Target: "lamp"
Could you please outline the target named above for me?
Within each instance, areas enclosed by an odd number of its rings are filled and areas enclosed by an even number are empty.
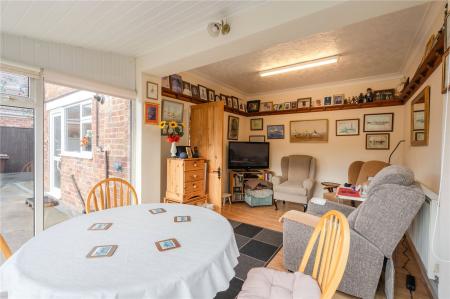
[[[316,67],[329,64],[337,63],[339,59],[339,56],[333,56],[331,57],[323,58],[299,63],[280,67],[262,71],[260,72],[260,76],[263,77],[294,71],[310,68]]]
[[[227,21],[221,20],[221,22],[213,22],[208,24],[207,29],[208,32],[211,37],[218,37],[219,35],[220,34],[225,35],[229,33],[231,29],[231,25],[226,22]]]

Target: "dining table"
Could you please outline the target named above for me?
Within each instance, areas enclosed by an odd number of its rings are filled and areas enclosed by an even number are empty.
[[[218,292],[226,290],[235,274],[234,268],[238,263],[239,253],[232,227],[226,218],[209,209],[192,205],[155,203],[113,208],[74,217],[47,229],[28,241],[9,259],[0,268],[0,291],[7,292],[9,298],[148,298],[213,298]],[[163,240],[174,240],[177,246],[173,248]],[[94,250],[98,246],[107,246],[106,250]]]

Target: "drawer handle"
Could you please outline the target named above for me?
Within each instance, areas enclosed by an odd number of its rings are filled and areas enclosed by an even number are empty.
[[[197,167],[197,163],[194,163],[193,166],[196,167]]]
[[[197,175],[195,174],[194,173],[193,178],[197,178]]]
[[[196,183],[195,185],[194,183],[193,188],[196,189],[197,187]]]

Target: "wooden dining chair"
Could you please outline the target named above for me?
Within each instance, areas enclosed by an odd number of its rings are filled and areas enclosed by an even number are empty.
[[[12,254],[11,250],[3,236],[0,233],[0,250],[3,255],[5,259],[8,259]]]
[[[86,213],[90,213],[92,211],[92,207],[96,211],[117,207],[130,205],[134,205],[138,204],[138,199],[134,187],[127,181],[123,179],[119,178],[108,178],[102,180],[94,185],[91,189],[88,196],[86,204]]]
[[[264,298],[272,298],[270,294],[278,293],[277,298],[294,298],[323,299],[331,299],[335,293],[343,276],[346,266],[348,258],[350,245],[350,231],[348,222],[345,216],[338,211],[332,210],[323,215],[314,230],[308,243],[297,273],[288,273],[266,268],[254,268],[247,274],[247,278],[237,299],[246,299],[259,297]],[[315,259],[312,265],[312,271],[311,275],[306,275],[305,272],[310,257],[315,248]],[[280,297],[280,293],[285,295]]]

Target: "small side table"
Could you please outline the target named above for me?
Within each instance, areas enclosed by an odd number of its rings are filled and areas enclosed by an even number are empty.
[[[334,192],[334,189],[336,189],[342,184],[331,182],[322,182],[320,183],[324,186],[323,189],[328,190],[330,192]]]

